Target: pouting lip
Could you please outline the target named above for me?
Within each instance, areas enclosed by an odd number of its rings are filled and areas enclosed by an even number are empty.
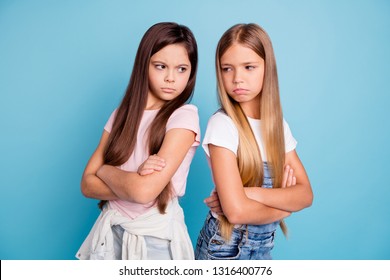
[[[233,91],[233,92],[238,94],[243,93],[245,93],[249,90],[242,88],[235,88]]]
[[[168,93],[172,93],[176,91],[174,88],[162,87],[164,88],[161,88],[162,91]]]

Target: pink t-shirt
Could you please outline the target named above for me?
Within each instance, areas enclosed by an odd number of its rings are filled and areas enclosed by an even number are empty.
[[[197,147],[200,143],[200,132],[198,111],[196,106],[190,104],[186,104],[174,111],[167,122],[166,128],[166,132],[175,128],[183,128],[193,131],[196,135],[195,140],[192,146],[189,150],[183,161],[176,172],[172,177],[171,182],[173,187],[174,195],[179,197],[184,195],[186,187],[186,181],[190,166]],[[137,135],[137,141],[133,152],[128,160],[122,165],[119,168],[126,171],[136,172],[138,168],[149,156],[147,143],[148,137],[147,131],[158,112],[158,110],[145,110],[143,115]],[[111,207],[118,210],[122,214],[132,219],[148,211],[154,202],[147,204],[141,204],[120,200],[114,200],[109,202]],[[104,128],[107,132],[111,132],[112,127],[116,114],[116,109],[110,117]]]

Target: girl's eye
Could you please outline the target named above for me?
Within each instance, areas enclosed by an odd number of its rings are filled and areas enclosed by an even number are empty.
[[[160,70],[162,70],[166,68],[165,65],[160,64],[156,64],[155,67]]]
[[[179,73],[183,73],[187,71],[187,68],[185,67],[179,67],[178,70]]]
[[[256,67],[250,65],[246,66],[246,68],[247,70],[251,70],[256,69],[254,68]]]
[[[224,72],[228,72],[232,70],[231,67],[222,67],[222,71]]]

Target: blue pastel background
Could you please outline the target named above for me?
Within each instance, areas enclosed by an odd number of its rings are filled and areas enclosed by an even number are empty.
[[[2,132],[0,139],[0,259],[72,259],[99,214],[95,201],[81,196],[79,184],[84,167],[99,141],[105,122],[122,97],[128,82],[138,44],[143,34],[152,24],[162,21],[174,21],[190,26],[198,41],[200,62],[194,102],[199,109],[203,134],[209,117],[217,108],[214,63],[215,46],[222,33],[236,22],[256,22],[267,30],[273,41],[278,67],[284,115],[299,143],[297,149],[310,177],[315,195],[313,206],[287,218],[291,236],[286,240],[279,230],[273,255],[275,259],[390,259],[390,190],[388,172],[390,158],[388,112],[390,97],[389,75],[390,71],[390,5],[388,1],[342,1],[202,0],[194,1],[172,0],[163,1],[89,0],[80,1],[18,0],[0,0],[0,127]],[[203,151],[199,148],[191,167],[186,194],[182,201],[191,238],[194,244],[207,211],[203,201],[213,187]]]

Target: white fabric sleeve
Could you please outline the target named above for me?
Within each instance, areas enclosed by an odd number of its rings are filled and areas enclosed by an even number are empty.
[[[239,140],[238,132],[232,120],[225,114],[221,112],[217,112],[209,119],[205,135],[202,144],[203,149],[208,157],[210,156],[208,146],[208,144],[213,144],[213,145],[225,148],[231,151],[237,156],[237,152]]]
[[[285,140],[285,153],[287,153],[295,149],[296,149],[297,143],[296,139],[293,136],[289,126],[287,122],[283,119],[284,132]]]

